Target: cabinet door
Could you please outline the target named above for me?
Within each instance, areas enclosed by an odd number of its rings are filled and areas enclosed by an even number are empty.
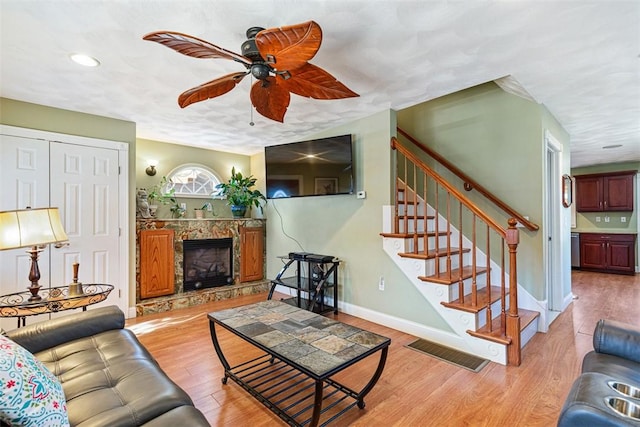
[[[626,238],[620,235],[620,241],[614,236],[608,244],[607,251],[607,258],[608,270],[614,272],[618,272],[634,274],[635,268],[635,250],[634,246],[635,238]]]
[[[580,246],[580,267],[587,269],[602,269],[606,268],[606,250],[605,242],[600,239],[581,239]]]
[[[575,197],[576,201],[576,210],[579,212],[599,212],[603,210],[603,206],[602,202],[603,198],[603,181],[602,177],[576,177],[576,193]]]
[[[263,271],[264,265],[264,235],[263,227],[241,227],[241,238],[240,277],[240,282],[254,281],[263,279],[264,275]]]
[[[174,240],[174,231],[170,229],[159,229],[157,230],[144,230],[140,231],[140,299],[174,294],[175,279],[174,250],[173,244]]]
[[[604,196],[604,210],[609,211],[633,211],[633,175],[623,175],[619,176],[608,176],[603,178]]]

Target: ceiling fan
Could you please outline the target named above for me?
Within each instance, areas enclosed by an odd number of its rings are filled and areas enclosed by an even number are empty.
[[[160,43],[182,54],[197,58],[215,58],[228,59],[241,63],[247,70],[228,74],[188,90],[179,96],[178,103],[183,108],[191,104],[220,96],[230,91],[249,73],[257,79],[250,91],[251,103],[261,115],[273,120],[282,122],[290,101],[290,93],[317,99],[339,99],[359,96],[323,69],[308,62],[315,56],[321,44],[322,38],[322,30],[316,22],[311,21],[300,24],[268,29],[253,26],[246,31],[247,40],[241,44],[241,55],[180,32],[161,31],[149,33],[142,39]]]

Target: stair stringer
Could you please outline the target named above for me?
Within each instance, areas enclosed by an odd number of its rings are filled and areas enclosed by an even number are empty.
[[[457,290],[452,293],[452,288],[458,289],[456,284],[448,286],[421,280],[417,278],[429,270],[428,265],[430,261],[400,257],[397,253],[404,252],[406,243],[404,238],[383,237],[383,249],[411,282],[420,293],[441,316],[454,332],[446,336],[439,332],[436,337],[424,337],[456,349],[482,357],[503,365],[507,365],[507,346],[502,344],[469,335],[467,330],[476,330],[481,326],[480,322],[484,323],[484,316],[451,309],[442,305],[441,302],[450,302],[457,297]],[[525,289],[518,285],[518,293],[519,307],[540,312],[544,312],[543,304],[533,298]],[[383,233],[390,233],[393,226],[393,219],[394,206],[383,206]],[[542,325],[537,320],[521,332],[521,348],[529,341]],[[500,268],[495,262],[490,261],[491,283],[499,283]],[[476,247],[476,260],[480,265],[486,262],[486,255]],[[459,242],[458,231],[455,227],[451,226],[451,242]],[[463,247],[472,248],[472,242],[463,235]],[[438,215],[431,207],[427,205],[427,212],[434,215]],[[439,216],[439,224],[446,224],[445,217]],[[478,282],[479,289],[486,286],[486,282]],[[500,315],[500,310],[494,308],[495,317]],[[504,273],[507,281],[508,274]]]

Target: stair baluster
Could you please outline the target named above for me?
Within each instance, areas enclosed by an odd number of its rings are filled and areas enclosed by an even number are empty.
[[[446,306],[455,306],[462,310],[478,313],[485,309],[485,325],[476,331],[467,331],[474,336],[482,336],[507,345],[507,362],[512,365],[519,365],[521,356],[520,345],[520,320],[517,302],[517,249],[519,237],[515,219],[511,218],[507,229],[503,228],[481,210],[468,198],[444,179],[413,153],[400,144],[396,138],[392,138],[392,147],[398,154],[395,202],[394,236],[404,236],[412,241],[410,251],[399,255],[422,259],[433,259],[434,271],[429,277],[420,277],[420,279],[445,284],[458,284],[458,299],[450,303],[441,303]],[[501,271],[499,288],[493,289],[491,262],[498,263]],[[501,301],[500,314],[494,323],[492,305],[499,297]],[[492,243],[500,247],[500,260],[491,260]],[[479,246],[485,240],[483,260],[484,266],[478,266]],[[466,245],[463,226],[469,222],[471,229]],[[471,283],[471,293],[465,296],[465,282],[468,278]],[[485,227],[484,237],[480,238],[477,227],[478,222]],[[478,275],[486,277],[485,287],[479,288]],[[457,203],[457,220],[452,217],[452,203]],[[456,248],[452,246],[452,237],[457,231]],[[505,262],[505,248],[509,250],[508,267]],[[440,228],[441,220],[447,222],[444,231]],[[467,255],[470,265],[464,265]],[[454,255],[458,266],[454,268]],[[507,269],[509,276],[507,285],[506,273]],[[432,216],[429,209],[435,212]],[[507,295],[509,299],[507,308]]]

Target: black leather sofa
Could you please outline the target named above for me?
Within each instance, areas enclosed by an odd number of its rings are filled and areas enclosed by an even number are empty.
[[[7,332],[8,337],[35,355],[60,381],[65,394],[69,419],[71,426],[85,427],[96,426],[143,426],[147,427],[210,426],[203,414],[194,407],[191,398],[167,376],[131,331],[124,328],[124,314],[115,305],[77,313],[37,323]]]
[[[564,404],[558,422],[558,427],[580,426],[599,427],[640,426],[640,328],[623,323],[609,320],[599,320],[596,326],[593,337],[594,350],[585,355],[582,366],[582,373],[574,383]]]

